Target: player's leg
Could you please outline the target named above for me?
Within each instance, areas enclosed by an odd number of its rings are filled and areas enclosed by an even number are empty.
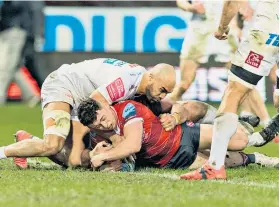
[[[260,124],[263,126],[265,126],[269,123],[270,119],[270,117],[268,113],[267,109],[262,98],[257,90],[257,89],[254,88],[248,95],[248,96],[246,99],[247,102],[249,107],[253,114],[257,115],[260,119],[261,120]]]
[[[279,52],[279,48],[274,45],[270,47],[267,44],[267,39],[270,38],[270,34],[266,32],[254,30],[251,30],[248,34],[247,39],[240,44],[239,48],[234,57],[229,77],[229,82],[227,87],[216,118],[214,123],[213,140],[211,147],[211,154],[209,159],[209,163],[206,163],[205,168],[205,174],[210,176],[205,176],[205,179],[220,179],[221,177],[215,176],[220,171],[224,171],[223,167],[227,146],[231,137],[236,132],[238,120],[236,113],[239,105],[246,95],[258,82],[262,77],[268,75],[270,70],[277,61]],[[183,176],[184,179],[201,179],[203,178],[195,175],[201,174],[200,170],[188,173]]]
[[[82,165],[81,154],[85,149],[85,145],[82,139],[83,136],[88,132],[88,128],[84,126],[78,121],[72,121],[73,130],[72,134],[72,138],[73,144],[69,157],[69,161],[68,165],[73,167]]]
[[[44,109],[43,111],[44,129],[45,127],[44,135],[44,139],[26,139],[22,141],[9,145],[4,148],[4,152],[6,157],[22,157],[49,156],[58,153],[62,148],[64,144],[65,139],[69,132],[70,128],[70,106],[68,103],[58,102],[49,103]]]
[[[54,155],[49,156],[48,158],[52,161],[64,167],[68,167],[69,165],[69,159],[70,155],[73,145],[73,141],[72,130],[71,130],[68,135],[64,145],[61,151]],[[83,139],[83,144],[84,144],[86,149],[85,149],[80,153],[81,161],[81,166],[87,168],[89,168],[90,164],[90,160],[89,153],[92,148],[90,139],[90,135],[89,133],[85,135]]]
[[[1,44],[0,57],[1,60],[0,65],[0,105],[4,104],[6,103],[7,95],[6,96],[8,87],[14,76],[15,72],[18,68],[20,64],[22,50],[26,39],[26,32],[23,30],[19,28],[15,27],[13,27],[0,32],[0,46]]]
[[[248,137],[241,128],[242,127],[237,127],[237,129],[232,138],[229,142],[228,147],[229,150],[235,150],[233,151],[242,150],[245,148],[246,148],[248,141]],[[202,124],[200,129],[200,137],[199,150],[209,149],[210,148],[212,143],[213,129],[214,129],[213,125],[208,125]]]
[[[197,28],[190,27],[187,32],[186,36],[185,36],[181,51],[180,60],[180,66],[181,78],[180,82],[176,86],[173,91],[169,96],[171,99],[176,101],[181,99],[182,96],[185,92],[190,86],[195,78],[196,74],[196,69],[198,68],[199,64],[197,61],[203,53],[209,33],[204,34]]]
[[[264,145],[271,141],[275,136],[277,136],[279,129],[279,116],[275,116],[270,123],[270,124],[263,129],[258,132],[254,132],[254,131],[253,127],[249,124],[243,122],[238,124],[236,131],[232,136],[229,142],[227,149],[233,151],[239,151],[251,146],[259,147]],[[213,141],[212,139],[214,131],[214,125],[202,124],[200,126],[200,133],[199,150],[209,149]]]
[[[59,78],[56,71],[49,75],[45,81],[41,90],[42,105],[43,111],[44,138],[43,140],[27,133],[22,133],[16,134],[26,136],[24,137],[17,137],[18,143],[13,144],[6,147],[0,147],[0,159],[8,157],[23,157],[21,161],[26,164],[22,165],[23,166],[27,167],[26,157],[43,156],[49,156],[56,153],[60,151],[69,132],[70,128],[70,106],[73,106],[73,98],[71,92],[64,87],[65,83]],[[18,166],[22,166],[20,162],[18,164],[16,159],[15,162]]]
[[[277,157],[271,157],[258,152],[251,153],[237,152],[227,152],[227,154],[225,160],[225,167],[227,168],[244,167],[249,165],[250,164],[258,164],[263,166],[268,167],[278,168],[279,164],[279,158]],[[190,169],[197,169],[203,166],[203,165],[209,158],[210,154],[210,150],[204,150],[198,152],[197,157],[195,161],[189,168]]]

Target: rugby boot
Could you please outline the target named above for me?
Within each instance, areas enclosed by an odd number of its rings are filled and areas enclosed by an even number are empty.
[[[260,122],[260,118],[258,116],[252,115],[243,115],[245,116],[240,116],[239,119],[241,121],[247,122],[249,124],[253,127],[257,127],[258,126]]]
[[[23,130],[18,130],[20,131],[17,131],[15,135],[14,134],[16,142],[19,142],[26,139],[31,139],[32,137],[33,136],[29,133]],[[19,168],[26,169],[28,167],[27,158],[23,157],[14,157],[13,160],[17,167],[18,166]]]
[[[180,176],[180,179],[191,180],[219,180],[217,179],[225,180],[226,178],[226,171],[224,166],[223,166],[218,170],[215,169],[211,166],[210,166],[208,162],[205,164],[200,168],[194,171],[184,174]]]
[[[270,157],[265,155],[258,152],[254,152],[253,154],[255,155],[255,163],[260,165],[262,166],[274,168],[278,168],[279,166],[279,158],[277,157]]]
[[[279,114],[278,114],[273,117],[272,118],[269,124],[259,132],[262,137],[263,137],[264,141],[265,142],[261,144],[256,147],[260,147],[266,144],[278,136],[279,132]]]

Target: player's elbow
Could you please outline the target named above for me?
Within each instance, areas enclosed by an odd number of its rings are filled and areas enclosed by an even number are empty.
[[[136,144],[138,145],[134,145],[134,146],[130,148],[130,154],[134,154],[139,152],[141,149],[141,144]]]

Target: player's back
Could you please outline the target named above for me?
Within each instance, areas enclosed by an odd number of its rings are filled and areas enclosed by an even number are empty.
[[[113,106],[117,113],[119,122],[120,134],[123,135],[123,131],[125,124],[134,119],[141,119],[143,122],[143,127],[144,131],[141,151],[137,155],[137,164],[140,165],[142,164],[146,166],[161,167],[165,166],[170,160],[174,155],[178,149],[181,140],[182,130],[181,125],[176,126],[173,130],[169,131],[165,131],[160,122],[158,117],[153,114],[152,111],[142,104],[134,101],[128,100],[130,101],[124,101]]]
[[[82,62],[62,65],[57,71],[60,76],[65,80],[65,85],[71,92],[78,105],[81,100],[89,97],[90,94],[95,90],[103,86],[102,90],[110,90],[105,86],[111,83],[116,85],[116,91],[120,89],[118,87],[122,87],[121,91],[122,90],[125,96],[129,96],[129,90],[132,86],[136,86],[139,84],[143,74],[146,70],[142,66],[136,65],[136,66],[120,60],[109,58],[97,58],[99,59],[86,60]],[[120,85],[118,85],[113,81],[119,81]],[[135,91],[131,90],[131,94]]]

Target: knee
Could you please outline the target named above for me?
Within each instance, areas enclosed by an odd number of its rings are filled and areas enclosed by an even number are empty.
[[[236,149],[233,150],[244,150],[246,147],[248,143],[248,137],[242,130],[238,129],[236,132],[235,136],[239,139],[236,140],[236,142],[238,142]]]
[[[45,139],[43,147],[43,151],[48,155],[52,155],[56,154],[62,150],[64,143],[65,142],[64,139],[54,135],[49,135],[45,137]]]

